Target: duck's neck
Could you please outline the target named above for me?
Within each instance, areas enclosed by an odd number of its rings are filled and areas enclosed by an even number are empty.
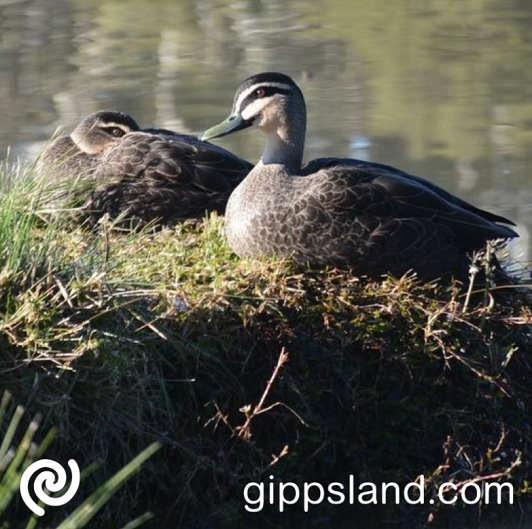
[[[262,164],[266,165],[271,164],[280,164],[284,166],[287,172],[296,174],[301,170],[304,149],[306,125],[306,116],[304,110],[298,109],[295,112],[287,112],[287,115],[282,117],[277,126],[269,130],[264,131],[266,135],[266,144],[261,159]]]

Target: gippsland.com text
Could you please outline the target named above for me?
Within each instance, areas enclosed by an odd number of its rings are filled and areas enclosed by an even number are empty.
[[[282,512],[289,506],[297,504],[302,506],[304,512],[308,512],[311,507],[325,502],[333,505],[350,504],[373,505],[404,502],[412,505],[435,504],[438,500],[442,504],[450,505],[460,502],[470,505],[482,503],[487,505],[492,504],[501,505],[502,503],[513,504],[513,484],[506,482],[471,481],[459,484],[448,482],[441,484],[434,493],[426,494],[426,479],[422,474],[417,480],[402,487],[395,482],[386,482],[379,484],[364,482],[357,485],[353,475],[349,475],[347,486],[337,481],[324,485],[318,482],[306,482],[300,485],[292,482],[275,482],[273,476],[269,476],[269,482],[249,482],[244,489],[245,509],[250,512],[259,512],[268,504]]]

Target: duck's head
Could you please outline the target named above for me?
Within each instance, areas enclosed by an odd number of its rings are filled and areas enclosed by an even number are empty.
[[[265,72],[250,77],[243,81],[238,88],[235,95],[231,114],[226,120],[202,133],[198,138],[204,141],[223,136],[253,126],[257,126],[267,133],[272,132],[286,125],[287,119],[293,115],[305,116],[305,105],[303,96],[299,88],[293,80],[285,74],[274,72]],[[295,108],[297,112],[291,110]]]
[[[88,154],[94,155],[103,151],[127,133],[140,130],[138,124],[129,115],[116,111],[99,111],[84,118],[71,134],[71,138],[80,150]]]

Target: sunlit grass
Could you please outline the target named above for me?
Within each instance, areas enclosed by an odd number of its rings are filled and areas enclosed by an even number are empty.
[[[1,176],[0,183],[0,267],[3,275],[20,272],[28,266],[42,264],[44,258],[50,249],[51,239],[46,237],[37,239],[35,235],[35,229],[39,220],[36,214],[41,201],[42,184],[33,177],[32,173],[19,164],[8,169],[0,167]]]

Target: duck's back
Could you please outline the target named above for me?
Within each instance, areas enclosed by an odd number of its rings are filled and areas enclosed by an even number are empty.
[[[442,188],[429,180],[406,172],[391,166],[383,164],[361,160],[345,158],[335,158],[332,157],[316,159],[308,163],[303,169],[302,174],[312,174],[320,170],[339,166],[354,167],[362,171],[368,171],[371,173],[391,174],[396,176],[400,176],[414,183],[417,183],[435,193],[442,198],[447,201],[491,221],[515,226],[515,223],[506,218],[476,207]]]
[[[199,141],[192,136],[175,134],[169,131],[153,129],[127,134],[115,146],[104,153],[94,175],[97,181],[104,182],[95,189],[86,205],[87,210],[91,211],[93,222],[106,213],[115,218],[127,211],[127,218],[142,224],[159,218],[164,224],[183,219],[201,216],[207,211],[224,211],[230,193],[248,173],[252,165],[220,147]]]

